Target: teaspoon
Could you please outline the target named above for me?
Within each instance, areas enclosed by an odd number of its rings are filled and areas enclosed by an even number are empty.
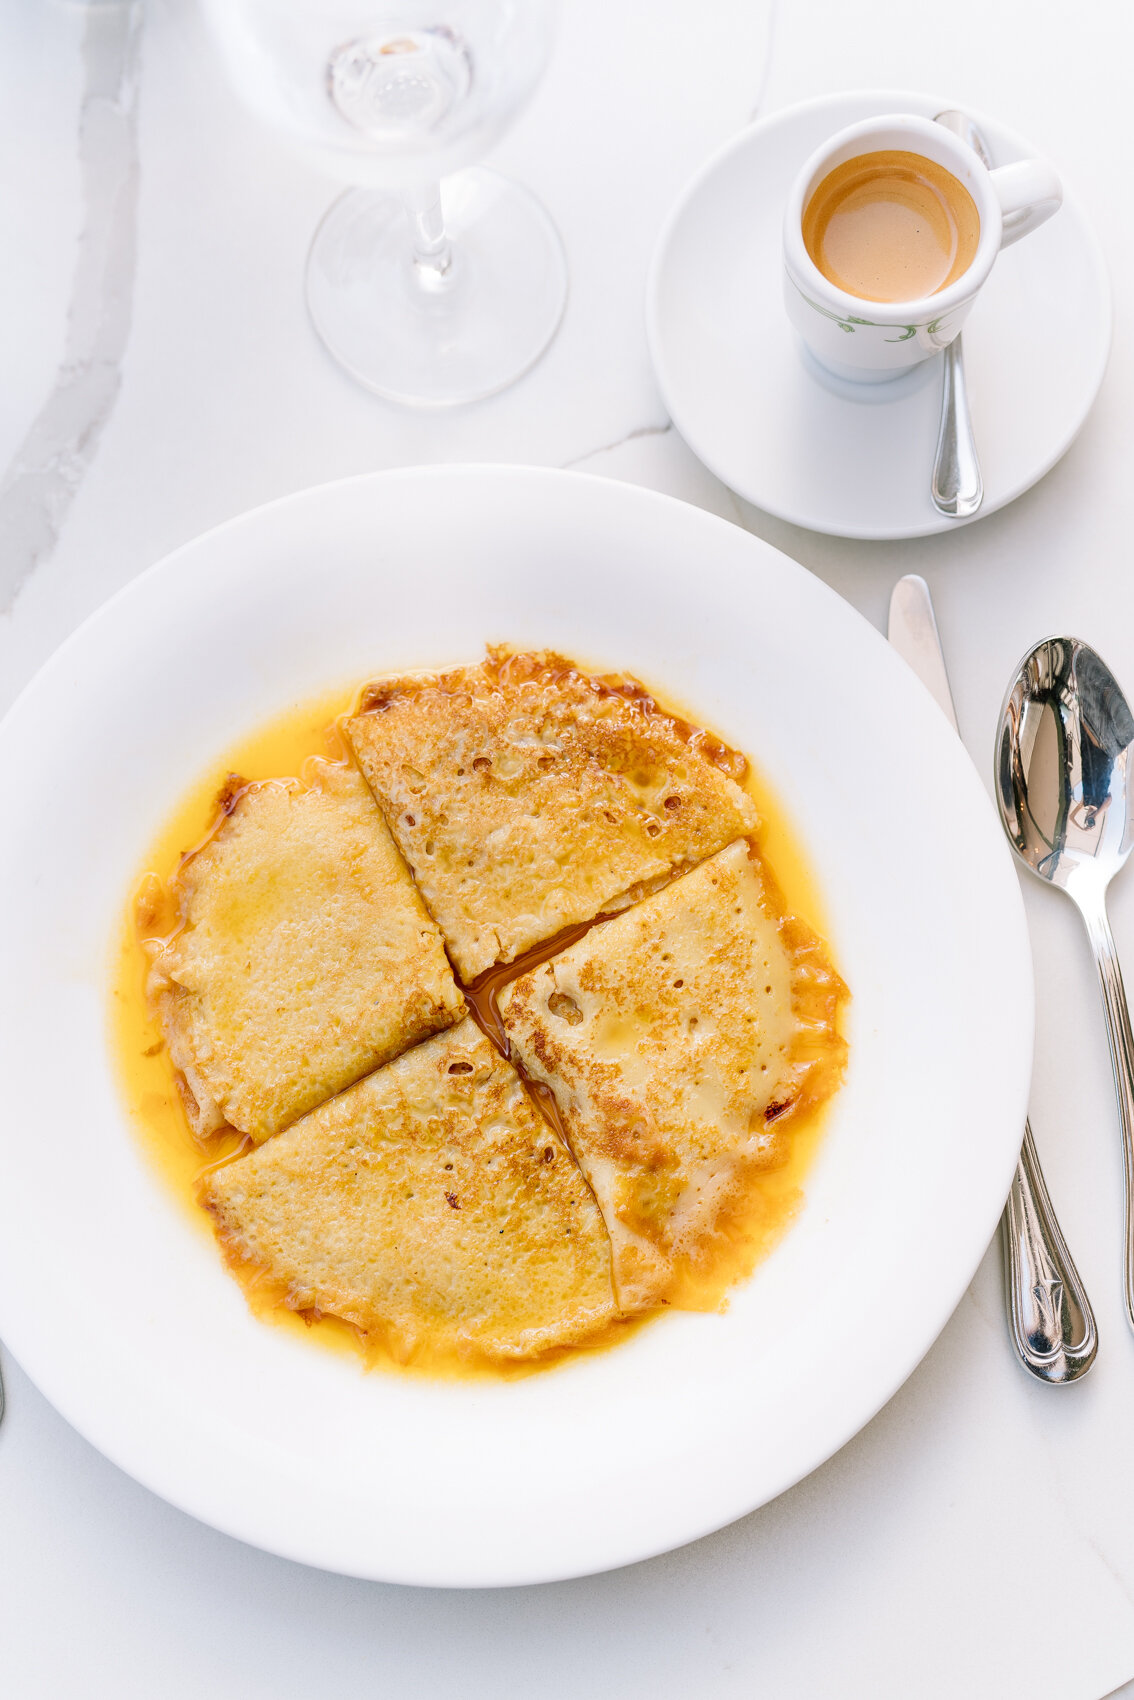
[[[968,518],[978,511],[983,501],[983,484],[967,398],[961,338],[959,334],[944,350],[942,401],[938,440],[931,483],[931,498],[938,511],[948,518]],[[993,166],[983,134],[965,113],[950,109],[937,114],[935,120],[969,145],[988,170]]]
[[[1092,648],[1069,637],[1055,637],[1038,644],[1022,661],[1003,705],[996,749],[996,789],[1003,825],[1017,855],[1039,877],[1064,890],[1077,905],[1086,925],[1099,976],[1121,1123],[1124,1166],[1124,1293],[1127,1318],[1134,1328],[1134,1041],[1120,967],[1106,911],[1106,889],[1134,844],[1134,823],[1128,801],[1129,765],[1134,739],[1134,717],[1113,675]]]

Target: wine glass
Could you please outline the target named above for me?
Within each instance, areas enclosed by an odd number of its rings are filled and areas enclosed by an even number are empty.
[[[360,382],[389,399],[423,407],[467,402],[503,389],[535,364],[559,326],[567,293],[566,263],[558,233],[544,208],[526,188],[484,167],[469,167],[515,117],[537,84],[550,52],[555,0],[203,0],[206,16],[240,97],[323,168],[358,185],[333,204],[316,232],[307,261],[306,295],[313,324],[331,354]]]

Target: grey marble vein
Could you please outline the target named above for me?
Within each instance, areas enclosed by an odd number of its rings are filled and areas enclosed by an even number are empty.
[[[572,469],[600,455],[612,452],[630,442],[648,437],[664,435],[672,429],[672,421],[668,420],[663,423],[646,425],[634,429],[618,439],[589,450],[562,463],[562,469]]]
[[[70,506],[93,459],[120,388],[122,360],[129,336],[135,265],[139,172],[137,134],[138,70],[144,0],[90,8],[85,22],[82,50],[83,88],[79,118],[79,151],[83,221],[70,297],[64,357],[53,387],[0,482],[0,611],[9,612],[25,579],[51,554]]]

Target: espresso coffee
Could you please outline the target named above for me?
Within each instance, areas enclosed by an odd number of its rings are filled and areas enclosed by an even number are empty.
[[[976,254],[980,232],[978,209],[965,187],[952,173],[927,157],[908,151],[888,150],[865,154],[844,162],[824,177],[807,202],[802,221],[803,240],[811,260],[831,284],[864,300],[890,303],[916,300],[939,292],[966,272]]]

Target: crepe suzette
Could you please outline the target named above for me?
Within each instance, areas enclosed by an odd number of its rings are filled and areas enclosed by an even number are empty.
[[[822,945],[803,923],[788,917],[756,853],[743,841],[734,843],[633,908],[591,929],[582,939],[505,987],[498,1000],[513,1053],[530,1076],[552,1088],[569,1142],[594,1192],[611,1237],[616,1295],[625,1313],[665,1303],[697,1304],[698,1283],[715,1272],[730,1234],[751,1217],[754,1181],[786,1158],[792,1115],[835,1089],[846,1053],[837,1029],[838,1005],[846,990],[827,960]]]
[[[219,826],[199,849],[184,860],[172,883],[183,923],[170,939],[151,941],[148,995],[161,1023],[192,1128],[200,1136],[230,1125],[260,1141],[416,1042],[456,1022],[466,1011],[436,930],[363,780],[348,766],[315,762],[308,786],[294,781],[229,782]]]
[[[599,1211],[572,1157],[535,1107],[510,1065],[469,1021],[422,1044],[318,1108],[252,1153],[210,1173],[201,1192],[229,1258],[295,1309],[328,1312],[355,1324],[401,1360],[420,1350],[494,1359],[527,1358],[582,1341],[615,1320],[608,1240]]]
[[[346,724],[354,753],[466,982],[568,927],[628,903],[681,867],[691,866],[757,826],[756,810],[735,780],[743,775],[744,759],[662,711],[634,681],[589,677],[558,656],[490,650],[484,663],[441,674],[400,676],[369,686],[361,713]]]

